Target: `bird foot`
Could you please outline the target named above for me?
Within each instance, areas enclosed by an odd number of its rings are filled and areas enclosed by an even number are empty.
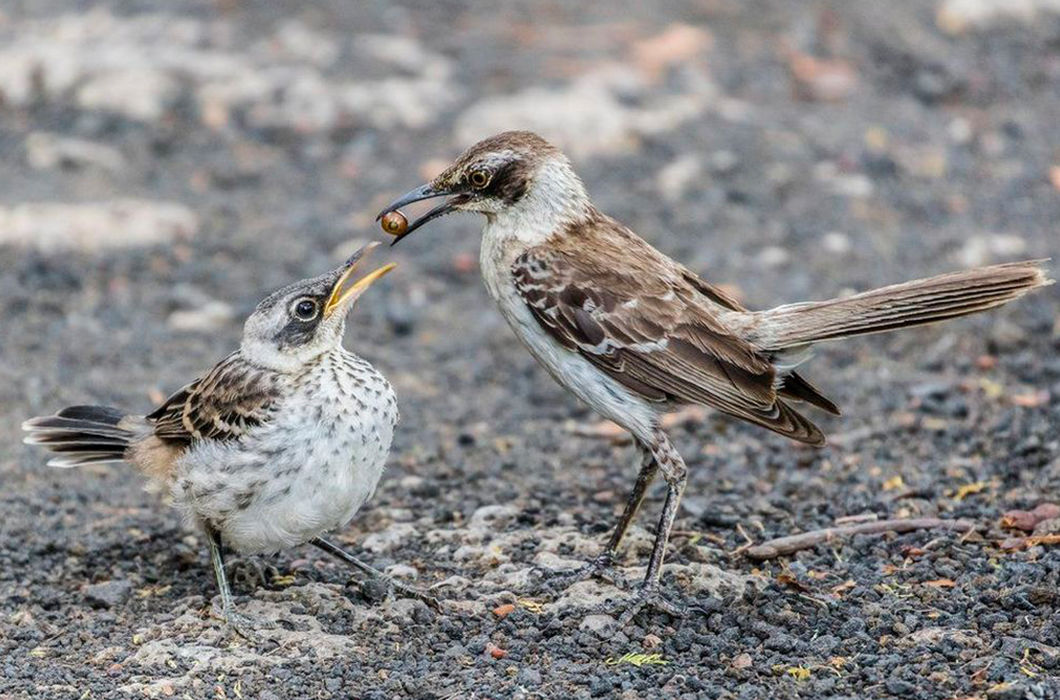
[[[259,630],[272,628],[276,626],[271,622],[241,613],[231,608],[221,610],[220,615],[215,611],[213,615],[224,621],[226,629],[251,643],[261,643],[264,639]]]
[[[267,586],[280,577],[279,569],[275,566],[256,557],[245,557],[226,562],[225,569],[229,580],[244,589],[250,589]]]
[[[372,601],[381,601],[396,598],[409,598],[418,600],[424,603],[427,607],[436,612],[441,612],[441,604],[438,598],[418,588],[401,583],[384,574],[380,574],[360,584],[361,590],[365,597]]]
[[[618,625],[620,629],[626,626],[641,612],[646,608],[650,608],[677,618],[685,618],[688,614],[687,608],[668,600],[664,597],[657,583],[644,583],[631,598],[612,607],[608,612],[612,614],[622,611],[618,618]]]
[[[620,572],[614,568],[613,557],[607,553],[602,553],[588,563],[572,571],[562,572],[544,571],[543,574],[548,586],[554,591],[566,589],[573,584],[591,578],[598,579],[620,588],[629,588],[628,579]]]

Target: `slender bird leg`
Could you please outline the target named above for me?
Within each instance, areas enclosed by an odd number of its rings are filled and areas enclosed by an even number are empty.
[[[661,516],[658,523],[656,537],[643,582],[619,620],[619,626],[625,626],[644,606],[650,606],[672,615],[680,617],[684,615],[684,611],[677,606],[663,599],[659,590],[659,585],[666,548],[670,534],[687,480],[687,468],[683,460],[663,430],[657,427],[653,431],[654,442],[650,447],[654,460],[666,480],[668,489]]]
[[[253,629],[259,624],[251,618],[236,611],[231,590],[225,570],[220,534],[215,528],[206,525],[206,532],[211,560],[221,598],[222,612],[225,623],[235,632],[249,641],[256,641],[257,637]]]
[[[635,485],[629,496],[625,507],[603,551],[587,564],[571,572],[553,577],[550,582],[557,588],[564,588],[577,581],[592,577],[605,577],[605,572],[612,568],[616,551],[639,510],[646,493],[658,470],[658,466],[649,447],[637,441],[636,445],[641,457],[641,465]],[[612,574],[610,578],[619,579]],[[622,583],[616,580],[611,582]]]
[[[335,544],[321,537],[316,537],[308,542],[313,545],[352,566],[369,577],[384,584],[389,594],[398,594],[404,597],[412,598],[420,600],[436,611],[440,610],[440,604],[438,599],[414,587],[408,586],[396,581],[388,575],[361,561]]]

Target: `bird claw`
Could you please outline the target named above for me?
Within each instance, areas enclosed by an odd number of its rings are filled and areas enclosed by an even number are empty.
[[[441,603],[439,599],[417,588],[400,583],[389,578],[389,588],[392,596],[397,596],[419,600],[424,603],[427,607],[436,612],[441,612]]]
[[[242,588],[254,588],[267,586],[281,576],[278,568],[271,563],[263,562],[257,557],[244,557],[225,563],[226,574],[231,581]]]
[[[219,614],[213,613],[224,621],[225,626],[228,631],[234,633],[250,643],[258,643],[265,641],[259,630],[275,627],[274,623],[241,613],[231,608],[223,611]]]
[[[610,612],[613,613],[622,608],[622,612],[618,619],[618,627],[622,628],[626,626],[642,611],[646,608],[652,608],[676,618],[687,618],[688,612],[685,607],[668,600],[664,597],[657,584],[643,584],[630,599],[616,605]]]
[[[572,571],[562,572],[543,571],[548,587],[554,590],[566,589],[573,584],[591,578],[598,579],[620,588],[627,588],[629,584],[628,579],[620,572],[614,568],[613,557],[607,553],[602,553],[590,562]]]
[[[409,598],[421,601],[429,608],[436,612],[441,612],[441,603],[439,599],[415,587],[401,583],[386,575],[381,574],[360,585],[362,593],[370,600],[377,601],[398,598]]]

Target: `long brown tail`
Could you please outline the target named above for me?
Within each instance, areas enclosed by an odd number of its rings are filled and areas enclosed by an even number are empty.
[[[25,421],[21,428],[29,433],[22,441],[27,444],[41,445],[60,455],[47,462],[49,466],[67,468],[86,464],[122,461],[134,434],[119,426],[125,415],[117,409],[99,406],[73,406],[61,410],[56,415],[38,417]]]
[[[776,351],[852,336],[882,332],[942,321],[983,311],[1017,299],[1034,289],[1054,283],[1045,276],[1043,265],[1047,260],[1034,260],[985,267],[950,273],[881,288],[840,299],[792,304],[757,313],[754,328],[754,340],[762,349]]]

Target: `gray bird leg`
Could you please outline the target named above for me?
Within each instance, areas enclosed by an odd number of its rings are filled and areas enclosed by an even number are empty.
[[[657,442],[651,448],[655,463],[659,466],[667,483],[667,495],[659,521],[654,545],[645,576],[644,585],[656,585],[661,577],[661,571],[670,534],[687,481],[687,468],[682,458],[663,431],[657,427],[655,431]]]
[[[396,581],[386,574],[361,561],[335,544],[321,537],[317,537],[309,541],[309,543],[345,562],[369,577],[384,583],[391,593],[401,594],[401,596],[420,600],[436,611],[440,609],[440,604],[436,598],[411,586],[407,586]]]
[[[638,440],[636,446],[641,458],[641,465],[635,485],[628,498],[624,509],[605,547],[592,561],[573,571],[548,576],[550,585],[554,590],[565,588],[578,581],[591,577],[598,577],[620,586],[625,585],[625,581],[615,572],[604,574],[613,566],[615,555],[620,544],[639,510],[648,488],[656,475],[658,468],[650,449]]]
[[[684,613],[676,606],[662,599],[659,594],[659,582],[669,538],[687,480],[687,468],[683,460],[663,430],[657,427],[653,432],[653,442],[649,447],[654,462],[662,473],[668,488],[667,494],[657,528],[656,537],[643,582],[630,604],[619,620],[619,625],[626,625],[646,604],[678,617]]]
[[[658,465],[650,449],[638,441],[636,445],[641,457],[641,467],[635,485],[628,498],[626,505],[612,534],[603,552],[597,557],[597,561],[606,562],[606,566],[611,566],[614,556],[629,527],[637,515],[648,488],[652,482],[658,470]]]
[[[215,529],[206,524],[205,530],[209,547],[211,561],[220,593],[222,606],[222,614],[226,624],[241,636],[250,641],[255,641],[256,637],[253,630],[258,624],[252,619],[236,611],[231,590],[225,570],[220,533]]]
[[[231,591],[225,569],[220,536],[216,530],[207,526],[206,531],[211,561],[220,593],[222,604],[222,611],[227,621],[234,610],[234,605]]]

